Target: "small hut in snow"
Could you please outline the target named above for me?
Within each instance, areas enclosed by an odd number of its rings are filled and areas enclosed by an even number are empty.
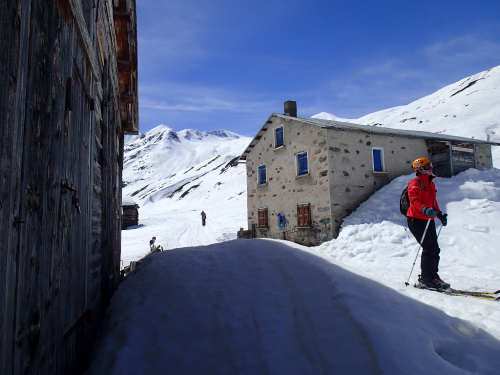
[[[124,195],[122,198],[122,229],[126,229],[126,228],[134,225],[138,225],[139,219],[139,215],[138,210],[139,206],[137,205],[132,197]]]

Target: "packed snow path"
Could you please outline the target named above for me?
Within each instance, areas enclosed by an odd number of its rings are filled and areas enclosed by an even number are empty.
[[[213,245],[172,250],[152,255],[120,285],[109,310],[110,318],[104,339],[97,348],[89,374],[351,374],[496,374],[500,363],[500,342],[468,322],[450,317],[441,311],[416,301],[373,281],[351,273],[311,253],[291,247],[279,241],[255,239],[231,241]]]
[[[152,237],[157,237],[156,245],[161,245],[165,250],[170,249],[174,249],[192,246],[201,246],[219,242],[223,239],[224,233],[219,233],[215,231],[216,225],[213,225],[214,218],[208,217],[206,226],[202,226],[200,211],[186,210],[172,211],[159,212],[148,216],[142,217],[139,226],[130,227],[126,230],[122,231],[122,238],[129,246],[123,248],[122,253],[123,266],[129,265],[131,261],[137,260],[148,254],[150,250],[149,243]],[[137,252],[137,249],[142,249],[142,252]],[[232,236],[236,236],[235,230]]]

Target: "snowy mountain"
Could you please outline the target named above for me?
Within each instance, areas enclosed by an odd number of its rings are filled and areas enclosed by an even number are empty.
[[[149,251],[148,243],[152,236],[157,237],[157,243],[167,248],[175,248],[189,246],[193,244],[208,244],[234,238],[238,229],[247,226],[246,215],[246,170],[244,164],[238,164],[236,160],[249,143],[250,139],[225,130],[202,132],[195,129],[188,129],[177,132],[163,124],[139,136],[130,137],[125,146],[123,180],[123,195],[132,197],[140,207],[139,214],[140,230],[123,231],[123,242],[131,241],[130,246],[124,246],[122,250],[122,259],[125,265],[140,258]],[[200,227],[200,214],[203,209],[207,213],[208,226]],[[171,236],[172,229],[177,235]]]
[[[323,112],[311,117],[329,120],[350,122],[364,125],[381,126],[392,128],[410,130],[416,130],[447,134],[471,138],[500,142],[500,65],[489,70],[470,76],[443,88],[432,94],[404,106],[395,107],[370,114],[357,119],[341,119],[329,113]],[[500,165],[500,147],[494,147],[493,152],[493,165]]]
[[[163,206],[168,205],[170,209],[181,207],[200,199],[215,199],[214,194],[209,195],[214,189],[239,177],[244,168],[238,165],[235,159],[249,142],[249,138],[240,136],[234,133],[222,130],[207,132],[201,132],[195,129],[188,129],[177,132],[164,125],[160,125],[148,132],[130,139],[125,145],[123,181],[123,193],[134,198],[140,206],[144,206],[166,200],[160,204]],[[246,182],[241,178],[241,189],[235,193],[242,193],[245,189]],[[197,199],[186,199],[187,194],[192,194]],[[192,192],[197,189],[197,193]]]

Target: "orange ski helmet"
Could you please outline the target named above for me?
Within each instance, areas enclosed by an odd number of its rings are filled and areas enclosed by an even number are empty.
[[[427,164],[428,164],[432,162],[426,158],[422,158],[424,157],[416,159],[413,163],[413,168],[418,169],[422,168],[424,166]]]

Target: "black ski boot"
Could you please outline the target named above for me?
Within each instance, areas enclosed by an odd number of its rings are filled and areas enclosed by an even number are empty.
[[[425,280],[421,278],[419,278],[416,287],[422,289],[430,289],[441,290],[445,290],[449,288],[449,284],[444,283],[444,284],[437,278],[435,278],[431,280]]]
[[[441,283],[442,287],[442,289],[444,289],[445,290],[450,288],[450,284],[445,282],[445,281],[442,280],[438,274],[436,274],[436,279]]]

